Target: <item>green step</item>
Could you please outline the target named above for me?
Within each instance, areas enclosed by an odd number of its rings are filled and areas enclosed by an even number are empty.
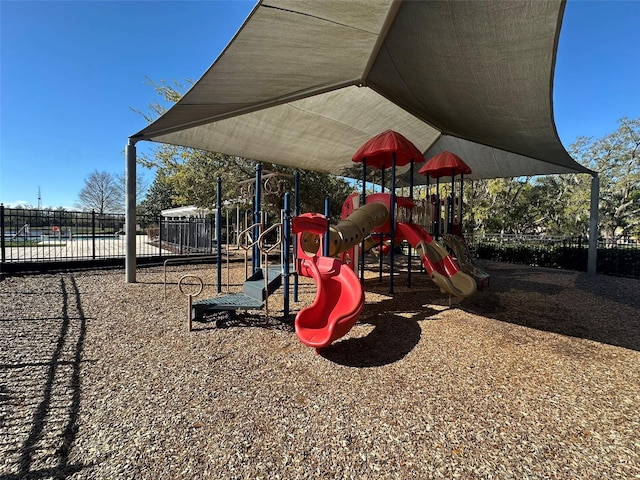
[[[270,295],[281,286],[282,280],[282,268],[279,264],[268,268],[266,271],[268,282],[268,287],[265,292],[265,270],[261,268],[258,270],[243,283],[243,293],[257,300],[264,301],[268,295]]]
[[[261,309],[264,303],[243,293],[238,293],[236,294],[231,294],[219,297],[194,301],[192,307],[193,319],[197,318],[206,312],[213,311],[224,311],[247,310]]]
[[[203,313],[211,311],[255,310],[262,309],[267,295],[270,295],[281,286],[282,281],[281,266],[277,265],[268,268],[266,271],[268,282],[268,287],[265,291],[265,269],[259,269],[243,283],[243,293],[238,293],[207,299],[197,300],[192,303],[192,314],[194,319],[199,318]]]

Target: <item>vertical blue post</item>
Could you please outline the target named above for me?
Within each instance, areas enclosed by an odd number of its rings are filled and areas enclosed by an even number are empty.
[[[217,179],[216,208],[215,219],[216,250],[217,274],[217,293],[222,293],[222,274],[221,270],[222,266],[222,246],[221,231],[222,209],[222,180],[219,176]]]
[[[410,289],[411,286],[412,258],[412,248],[410,242],[408,245],[408,274],[407,285]],[[413,186],[414,164],[413,158],[410,162],[410,177],[409,196],[413,202]],[[413,223],[413,209],[410,209],[409,214],[409,223]]]
[[[461,239],[464,235],[463,230],[463,202],[464,188],[463,189],[464,182],[464,173],[461,173],[460,184],[460,203],[459,214],[460,212],[459,219],[459,229]]]
[[[451,181],[451,200],[449,208],[448,206],[449,218],[447,228],[447,233],[452,235],[453,231],[453,227],[454,219],[453,219],[455,212],[455,170],[456,169],[452,168]]]
[[[291,238],[290,192],[286,192],[284,197],[283,234],[283,275],[284,307],[284,320],[286,323],[289,319],[289,268],[290,262]]]
[[[427,189],[426,194],[427,206],[429,209],[429,224],[428,233],[433,236],[434,233],[433,227],[434,221],[432,214],[431,198],[430,189],[430,176],[428,171],[426,174],[426,185]],[[425,268],[421,257],[420,259],[420,271],[421,273],[425,271]]]
[[[379,236],[379,282],[382,283],[383,271],[383,251],[384,237],[381,233]],[[385,167],[383,162],[381,169],[381,188],[380,192],[384,194],[385,188]]]
[[[261,198],[261,186],[262,182],[261,180],[262,168],[261,164],[257,164],[255,168],[256,173],[255,180],[255,190],[253,220],[254,226],[252,239],[255,243],[252,250],[252,273],[255,273],[260,266],[260,254],[257,242],[257,239],[261,233],[258,224],[260,222]]]
[[[296,217],[300,215],[300,175],[299,171],[296,171],[294,177],[294,216]],[[294,274],[294,286],[293,290],[294,294],[294,302],[298,302],[298,280],[297,265],[295,266],[296,270]],[[295,236],[293,246],[295,254],[297,256],[297,250],[298,240]]]
[[[426,178],[426,199],[428,204],[429,212],[429,224],[428,233],[431,234],[433,233],[433,222],[434,220],[432,216],[431,204],[430,183],[429,174],[427,171]]]
[[[396,197],[395,193],[396,173],[396,155],[394,151],[392,155],[392,171],[390,191],[391,191],[390,214],[390,233],[391,239],[390,262],[390,278],[389,293],[393,294],[394,281],[395,241],[395,211]]]
[[[366,203],[366,156],[363,160],[362,194],[360,206],[364,206]],[[360,280],[363,285],[364,283],[364,272],[365,262],[364,258],[365,254],[365,242],[364,237],[361,244],[360,261]]]
[[[437,177],[436,180],[436,213],[435,217],[436,217],[435,239],[437,240],[439,239],[440,231],[440,215],[441,205],[439,193],[439,177]]]
[[[329,236],[330,230],[330,197],[326,195],[324,206],[325,211],[325,215],[327,219],[327,229],[324,236],[323,247],[323,256],[329,256],[330,246],[330,234]]]

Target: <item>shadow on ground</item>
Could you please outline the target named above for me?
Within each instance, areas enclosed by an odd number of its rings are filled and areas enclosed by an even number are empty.
[[[54,299],[49,310],[59,312],[59,316],[44,318],[14,319],[2,319],[3,326],[17,325],[25,320],[43,324],[37,335],[27,336],[14,336],[14,341],[3,349],[0,371],[5,380],[0,382],[0,411],[7,421],[2,427],[10,427],[12,434],[4,436],[0,446],[7,455],[3,461],[10,469],[1,479],[64,478],[83,469],[86,465],[69,463],[69,455],[77,433],[77,421],[80,405],[80,371],[86,328],[86,321],[80,299],[80,293],[73,276],[65,276],[59,279],[59,290],[47,292]],[[43,293],[39,292],[41,302]]]
[[[600,275],[592,276],[585,273],[561,270],[550,270],[541,268],[492,262],[486,264],[491,277],[490,286],[461,302],[460,307],[469,312],[506,322],[549,332],[581,338],[640,351],[640,284],[638,280]]]
[[[375,327],[364,337],[352,337],[340,340],[320,351],[320,355],[331,361],[345,366],[365,368],[386,365],[399,361],[414,349],[421,339],[421,329],[418,322],[434,315],[439,311],[424,306],[423,302],[426,297],[426,292],[420,288],[413,290],[406,290],[387,296],[383,300],[365,305],[358,323],[371,325]],[[366,288],[366,292],[387,292],[388,287],[384,284],[371,282]]]

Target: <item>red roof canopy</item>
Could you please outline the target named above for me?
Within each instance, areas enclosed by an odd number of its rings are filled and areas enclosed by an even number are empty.
[[[459,157],[453,153],[448,151],[444,151],[434,156],[426,162],[424,166],[419,171],[420,174],[425,175],[429,174],[430,177],[437,178],[448,176],[453,176],[461,174],[471,174],[472,171],[468,165]]]
[[[372,166],[379,169],[391,167],[394,152],[396,156],[396,166],[403,166],[409,164],[412,159],[417,163],[424,162],[424,156],[413,143],[401,134],[391,130],[387,130],[373,137],[362,145],[354,155],[351,161],[361,163],[366,159],[367,166]]]

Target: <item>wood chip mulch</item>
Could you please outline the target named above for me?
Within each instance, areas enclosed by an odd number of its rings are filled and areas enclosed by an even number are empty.
[[[176,288],[179,276],[189,272],[204,279],[204,296],[216,296],[214,265],[170,266],[166,301],[162,267],[139,268],[137,284],[126,284],[123,270],[107,270],[7,277],[0,282],[0,478],[143,479],[306,479],[310,478],[391,479],[461,478],[466,479],[640,479],[640,280],[488,262],[481,263],[491,275],[490,286],[461,301],[447,297],[423,275],[414,272],[411,289],[406,286],[406,273],[397,274],[393,295],[389,294],[388,273],[369,270],[365,284],[366,306],[353,331],[318,355],[298,341],[290,323],[282,323],[282,294],[276,293],[269,300],[269,317],[259,310],[242,313],[229,322],[224,315],[208,315],[187,332],[187,299]],[[315,287],[309,279],[300,279],[299,301],[291,303],[291,317],[314,300]],[[242,264],[233,263],[229,276],[223,272],[223,290],[240,291],[244,270]]]

